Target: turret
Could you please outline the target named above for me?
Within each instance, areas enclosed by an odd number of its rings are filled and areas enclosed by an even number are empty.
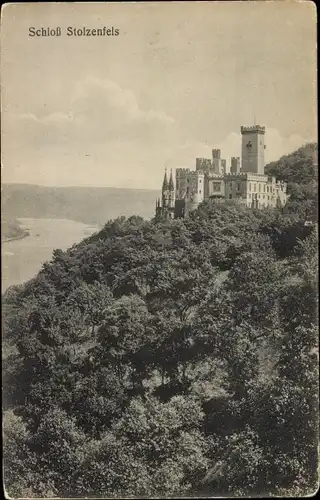
[[[164,179],[163,182],[162,189],[162,193],[163,193],[168,190],[168,186],[167,173],[167,169],[165,169]]]
[[[168,187],[168,207],[170,208],[174,208],[175,204],[175,190],[173,178],[172,173],[172,168],[170,172],[170,177]]]
[[[236,174],[240,173],[240,157],[232,157],[231,160],[231,168],[230,170],[232,174]]]
[[[172,173],[172,168],[170,172],[170,177],[168,187],[169,191],[174,191],[174,185]]]
[[[167,207],[168,203],[169,195],[169,186],[167,176],[167,169],[165,169],[164,180],[163,179],[162,192],[162,208],[163,208]]]

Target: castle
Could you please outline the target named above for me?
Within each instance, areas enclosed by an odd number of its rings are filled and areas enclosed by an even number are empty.
[[[200,203],[210,198],[217,201],[234,200],[243,205],[253,208],[276,207],[284,206],[287,200],[287,184],[264,174],[265,126],[254,125],[247,127],[241,126],[242,146],[242,154],[240,167],[240,157],[232,157],[230,167],[228,172],[226,160],[221,158],[221,151],[217,149],[212,149],[212,159],[202,158],[196,158],[196,169],[176,168],[175,186],[173,181],[172,170],[168,181],[167,172],[165,172],[162,188],[162,197],[156,201],[156,219],[185,217],[197,208]]]

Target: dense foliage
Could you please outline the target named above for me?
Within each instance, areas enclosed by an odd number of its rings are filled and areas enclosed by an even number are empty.
[[[290,195],[292,200],[300,201],[310,199],[315,199],[317,195],[318,165],[318,145],[315,143],[309,143],[290,154],[282,157],[278,161],[269,163],[265,168],[265,173],[273,176],[288,183],[288,192]]]
[[[4,310],[4,468],[6,488],[11,496],[118,496],[182,495],[200,493],[215,495],[279,494],[308,495],[315,491],[317,482],[317,226],[305,226],[306,216],[316,218],[316,200],[312,198],[289,202],[285,210],[250,210],[229,202],[219,205],[206,202],[188,219],[162,222],[146,221],[136,216],[109,221],[101,231],[65,252],[58,250],[35,278],[22,286],[9,288],[3,300]]]

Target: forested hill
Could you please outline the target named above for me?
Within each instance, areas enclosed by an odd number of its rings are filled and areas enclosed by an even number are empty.
[[[2,215],[5,220],[22,217],[39,218],[65,218],[89,224],[102,225],[108,220],[122,215],[126,216],[137,215],[147,218],[152,217],[155,209],[155,201],[159,194],[157,190],[150,190],[84,187],[49,187],[24,184],[2,184]]]
[[[317,225],[305,225],[305,220],[316,220],[317,198],[311,193],[308,198],[291,200],[285,209],[250,210],[229,202],[219,205],[209,202],[203,204],[188,219],[158,222],[144,220],[136,216],[109,221],[102,230],[64,252],[58,250],[35,278],[22,286],[9,288],[3,297],[4,455],[5,490],[13,497],[72,497],[179,496],[204,494],[208,496],[307,496],[315,492],[317,484],[317,417],[318,413],[317,340]]]
[[[290,154],[282,157],[277,161],[269,163],[265,168],[265,173],[277,177],[277,179],[285,181],[289,184],[289,192],[296,190],[298,185],[305,187],[314,184],[318,177],[318,143],[309,143]]]

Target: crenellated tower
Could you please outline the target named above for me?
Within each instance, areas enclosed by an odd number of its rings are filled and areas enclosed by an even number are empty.
[[[242,146],[242,164],[240,168],[240,157],[231,157],[231,166],[227,165],[226,160],[221,157],[221,149],[212,149],[212,159],[206,158],[196,158],[196,171],[188,168],[177,168],[174,184],[172,169],[168,180],[167,169],[164,175],[161,198],[156,201],[156,220],[188,217],[190,213],[194,212],[203,201],[210,199],[219,204],[225,200],[230,200],[244,206],[256,209],[283,207],[288,199],[286,183],[264,174],[265,127],[255,124],[251,126],[241,126]],[[314,164],[318,160],[315,155]]]
[[[261,175],[264,175],[264,170],[265,164],[264,157],[265,143],[264,145],[265,130],[264,126],[255,125],[250,127],[241,126],[242,143],[242,162],[241,171],[244,172],[253,173]]]
[[[240,157],[233,157],[231,158],[231,162],[230,173],[232,174],[236,174],[240,173]]]

